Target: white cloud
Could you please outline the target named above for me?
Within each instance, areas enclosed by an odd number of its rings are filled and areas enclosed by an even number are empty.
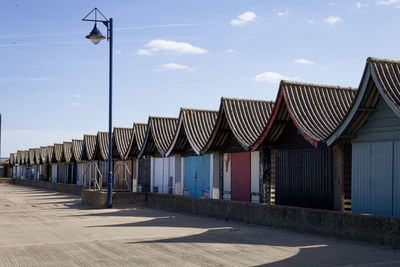
[[[275,13],[279,16],[285,16],[289,15],[290,11],[289,13],[289,10],[285,10],[287,11],[282,12],[284,11],[278,11]]]
[[[326,19],[325,18],[325,22],[326,22],[331,25],[336,24],[338,22],[343,21],[343,19],[341,17],[331,16],[329,17]]]
[[[357,2],[357,8],[359,9],[364,7],[368,7],[368,4],[364,4],[360,2]]]
[[[233,53],[236,51],[233,49],[228,49],[224,52],[229,53]]]
[[[136,54],[138,55],[142,55],[146,56],[153,55],[153,53],[148,50],[144,49],[138,49]]]
[[[334,6],[336,4],[333,2],[329,2],[328,5],[330,6]]]
[[[300,78],[298,77],[291,77],[285,76],[281,74],[274,72],[264,72],[255,76],[254,81],[259,82],[275,83],[279,83],[282,80],[296,80]]]
[[[180,64],[174,63],[168,63],[166,64],[161,65],[154,71],[158,71],[169,70],[174,71],[191,70],[195,70],[195,68]]]
[[[118,50],[116,50],[115,53],[117,55],[122,55],[123,54],[122,51]]]
[[[255,13],[249,11],[237,16],[239,17],[236,19],[231,20],[230,22],[232,25],[239,26],[245,25],[252,21],[254,21],[257,16]]]
[[[294,63],[299,64],[315,64],[315,62],[305,59],[296,59],[295,58]]]
[[[77,102],[72,102],[72,105],[76,107],[77,106],[79,106],[79,103]]]
[[[380,0],[379,2],[378,0],[376,4],[379,5],[391,5],[400,3],[400,0]]]
[[[316,22],[312,19],[308,19],[307,21],[309,24],[313,24]]]
[[[206,54],[207,52],[206,50],[199,47],[197,47],[185,42],[181,42],[171,41],[161,39],[151,40],[148,44],[147,42],[147,47],[149,47],[151,53],[152,52],[165,51],[174,54]]]
[[[79,94],[74,94],[73,97],[77,98],[81,98],[81,95]]]

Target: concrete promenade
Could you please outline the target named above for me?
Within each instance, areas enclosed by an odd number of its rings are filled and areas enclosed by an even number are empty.
[[[274,229],[203,217],[186,215],[167,211],[150,209],[116,209],[102,210],[90,209],[81,205],[79,196],[66,194],[47,190],[7,184],[0,184],[0,266],[126,266],[130,265],[153,266],[255,266],[263,265],[280,266],[292,265],[297,266],[324,266],[347,265],[384,266],[400,266],[400,250],[362,243]]]

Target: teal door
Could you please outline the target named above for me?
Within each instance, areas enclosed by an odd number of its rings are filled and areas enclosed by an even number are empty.
[[[185,157],[184,178],[184,191],[186,190],[190,196],[197,197],[203,197],[207,194],[210,194],[210,155],[205,155],[203,156],[193,156]]]
[[[396,197],[396,188],[397,184],[395,181],[393,164],[394,156],[394,142],[390,141],[384,141],[380,142],[374,142],[354,143],[352,150],[352,212],[363,214],[363,213],[384,216],[396,216],[393,211],[394,208],[393,201]]]

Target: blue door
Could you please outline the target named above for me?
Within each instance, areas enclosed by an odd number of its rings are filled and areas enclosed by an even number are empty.
[[[210,194],[210,157],[208,154],[203,156],[195,156],[185,157],[185,162],[184,185],[184,191],[188,192],[188,195],[195,197],[203,197],[206,193]]]

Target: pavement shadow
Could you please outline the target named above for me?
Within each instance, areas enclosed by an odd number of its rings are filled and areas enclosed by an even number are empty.
[[[360,242],[338,240],[334,238],[275,229],[267,227],[252,225],[241,223],[191,215],[183,215],[178,213],[170,212],[144,209],[145,210],[122,210],[76,216],[114,216],[151,217],[152,219],[143,221],[118,224],[113,224],[90,226],[87,227],[99,228],[104,227],[135,227],[196,228],[207,229],[205,232],[181,237],[154,240],[131,242],[127,242],[128,245],[139,244],[164,244],[193,243],[216,244],[246,245],[280,247],[284,250],[286,247],[297,248],[298,252],[292,257],[271,263],[267,263],[259,266],[310,266],[374,264],[378,262],[386,265],[400,266],[400,254],[398,250],[394,250],[384,247],[372,245]]]

